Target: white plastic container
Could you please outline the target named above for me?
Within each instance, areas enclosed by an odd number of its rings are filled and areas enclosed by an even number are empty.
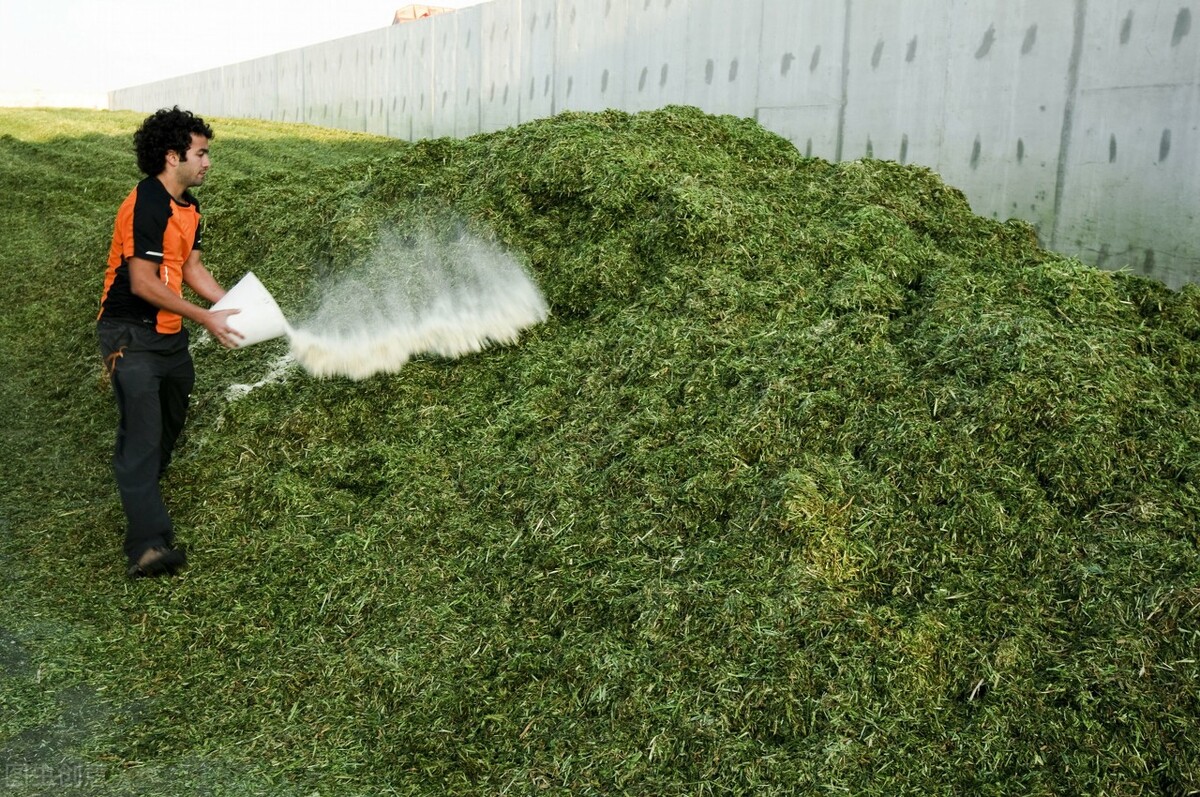
[[[239,313],[228,316],[227,321],[230,327],[241,333],[243,338],[234,338],[236,348],[240,348],[282,336],[289,332],[290,327],[272,295],[252,272],[247,272],[242,279],[211,307],[212,310],[239,309]]]

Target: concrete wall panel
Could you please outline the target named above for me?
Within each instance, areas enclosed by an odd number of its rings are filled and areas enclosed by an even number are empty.
[[[1078,67],[1078,86],[1073,109],[1070,145],[1064,167],[1063,194],[1051,244],[1057,249],[1106,268],[1128,268],[1173,285],[1200,280],[1200,246],[1195,235],[1198,208],[1196,175],[1200,175],[1200,34],[1200,2],[1129,2],[1088,3]]]
[[[331,125],[336,115],[334,108],[337,100],[337,87],[335,81],[335,75],[340,67],[337,63],[336,42],[329,42],[310,46],[305,50],[304,69],[304,112],[303,121],[310,124]]]
[[[998,218],[1020,217],[1030,221],[1042,234],[1049,234],[1053,226],[1056,182],[1065,110],[1068,98],[1071,49],[1055,43],[1073,40],[1074,5],[1033,0],[955,0],[948,41],[946,112],[941,124],[943,135],[940,158],[932,164],[947,180],[964,187],[975,211]]]
[[[117,105],[116,108],[131,107],[148,112],[178,103],[186,106],[195,97],[201,96],[204,83],[200,75],[191,75],[178,78],[173,81],[129,90],[137,96],[140,104],[128,106]],[[207,105],[196,104],[195,107],[207,110]],[[178,98],[173,102],[168,102],[172,96]]]
[[[557,23],[557,0],[521,0],[522,46],[520,75],[519,116],[521,122],[547,117],[556,113],[555,89]]]
[[[362,119],[362,131],[378,135],[388,135],[389,125],[389,105],[391,94],[389,59],[388,30],[384,28],[355,37],[355,45],[361,60],[356,63],[355,72],[362,75],[363,94],[361,107],[355,109]]]
[[[366,34],[352,38],[340,40],[342,47],[338,53],[339,63],[335,84],[338,95],[337,110],[338,128],[362,132],[366,132],[366,118],[370,95],[370,75],[367,64],[368,60],[368,51]]]
[[[1197,178],[1200,173],[1200,86],[1166,86],[1141,89],[1115,88],[1082,93],[1075,109],[1075,132],[1067,166],[1064,196],[1057,225],[1056,248],[1102,267],[1131,270],[1177,286],[1188,280],[1200,281],[1200,255],[1193,244],[1200,221],[1200,203],[1196,201]]]
[[[226,103],[225,114],[240,117],[253,116],[257,110],[259,97],[278,97],[278,72],[277,61],[274,55],[229,66],[223,76],[224,80],[223,92]],[[274,107],[268,111],[273,113]],[[236,90],[230,87],[237,86]]]
[[[284,122],[299,122],[303,120],[304,97],[304,51],[299,49],[281,53],[271,57],[276,69],[276,91],[271,108],[272,119]]]
[[[515,2],[482,4],[480,96],[480,131],[489,132],[507,128],[519,124],[520,56],[522,49],[520,4]]]
[[[481,123],[481,102],[483,39],[483,15],[481,6],[473,6],[439,18],[437,22],[454,22],[454,32],[446,46],[456,50],[454,61],[454,84],[450,100],[453,105],[453,136],[465,137],[479,133]],[[444,26],[439,24],[437,36],[442,37]]]
[[[889,4],[851,2],[846,69],[846,105],[839,158],[873,157],[911,163],[936,164],[941,150],[946,104],[947,65],[949,57],[950,6],[942,0],[898,0]]]
[[[621,71],[625,100],[624,109],[634,112],[687,102],[686,76],[689,50],[688,31],[688,9],[686,0],[628,0],[625,29],[626,45],[624,63],[617,68]]]
[[[236,63],[222,67],[217,71],[219,76],[219,85],[215,99],[214,105],[220,109],[219,114],[225,116],[238,116],[242,114],[245,101],[239,101],[239,97],[244,97],[251,88],[248,84],[244,63]]]
[[[762,107],[783,107],[836,106],[842,102],[842,52],[845,36],[847,3],[843,0],[763,0],[763,24],[759,62],[758,105]]]
[[[184,84],[177,94],[184,97],[191,96],[198,96],[204,99],[197,106],[203,108],[211,115],[221,115],[228,104],[224,96],[223,69],[215,69],[189,76],[185,76],[179,80]],[[161,95],[158,107],[171,107],[181,101],[173,98],[173,92],[168,90]],[[208,111],[209,107],[221,110]]]
[[[562,0],[559,5],[559,15],[555,85],[557,107],[561,110],[594,111],[622,107],[624,100],[623,66],[626,59],[625,21],[627,16],[628,0]]]
[[[828,160],[835,160],[839,140],[838,133],[841,114],[838,106],[810,106],[806,107],[778,107],[760,108],[756,120],[766,128],[788,139],[800,152],[809,157],[818,157]]]
[[[388,130],[385,97],[390,90],[387,62],[389,56],[387,30],[381,29],[313,46],[304,50],[300,59],[301,90],[306,121],[361,132],[384,134]],[[287,91],[294,96],[294,86]]]
[[[208,97],[210,102],[221,107],[227,107],[227,103],[224,94],[223,82],[220,74],[220,70],[213,70],[202,84],[201,91]]]
[[[457,44],[458,13],[424,19],[411,24],[432,27],[431,39],[433,46],[433,88],[431,93],[433,118],[433,137],[454,136],[456,131],[456,115],[457,63],[460,53]]]
[[[1086,33],[1080,66],[1079,85],[1081,91],[1122,86],[1193,85],[1200,73],[1200,4],[1194,0],[1181,0],[1177,2],[1146,2],[1142,0],[1111,0],[1087,3]]]
[[[843,97],[843,49],[847,21],[845,0],[764,0],[761,54],[759,61],[757,119],[766,127],[788,138],[803,153],[829,159],[836,158],[840,113]]]
[[[392,25],[387,31],[385,68],[388,72],[388,79],[391,90],[391,96],[386,108],[388,119],[388,135],[411,140],[413,136],[413,122],[417,104],[415,98],[418,92],[418,83],[412,64],[412,55],[417,43],[413,30],[409,25]]]
[[[722,0],[692,0],[687,5],[688,53],[685,76],[685,92],[689,102],[711,113],[727,113],[753,118],[758,104],[756,99],[763,26],[763,0],[743,0],[735,5]]]
[[[401,101],[390,109],[392,134],[412,140],[432,137],[434,112],[434,41],[433,28],[428,19],[417,22],[392,26],[389,30],[391,57],[391,77],[395,98]]]

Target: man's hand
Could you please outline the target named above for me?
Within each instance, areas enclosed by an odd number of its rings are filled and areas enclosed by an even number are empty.
[[[228,316],[241,311],[236,309],[214,311],[205,309],[177,296],[162,283],[158,276],[158,264],[134,257],[129,259],[128,263],[132,292],[159,308],[171,311],[202,325],[220,343],[227,348],[236,348],[238,341],[245,336],[228,324]],[[198,251],[193,251],[184,267],[184,282],[208,301],[214,302],[221,298],[225,292],[210,275],[200,262]]]
[[[214,311],[206,311],[201,323],[216,340],[228,349],[237,348],[238,340],[246,337],[228,324],[228,317],[233,314],[240,313],[239,308]]]

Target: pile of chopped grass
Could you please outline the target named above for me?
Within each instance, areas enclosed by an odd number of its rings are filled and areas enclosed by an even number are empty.
[[[194,567],[174,582],[124,583],[117,545],[122,521],[107,469],[113,412],[99,383],[91,326],[112,213],[135,177],[126,143],[136,116],[79,114],[53,139],[31,135],[60,117],[0,112],[0,166],[0,266],[4,266],[0,406],[12,421],[0,436],[0,477],[21,489],[0,517],[14,622],[52,687],[84,683],[112,699],[112,721],[82,746],[90,759],[139,766],[213,758],[283,790],[278,779],[339,793],[563,793],[1182,794],[1200,788],[1200,448],[1200,292],[1091,268],[1040,249],[1026,224],[985,220],[931,171],[871,160],[834,164],[808,158],[751,122],[675,107],[642,114],[569,114],[470,139],[406,143],[217,119],[213,174],[202,192],[211,267],[226,284],[253,268],[289,312],[302,312],[327,276],[353,267],[385,236],[450,214],[513,248],[537,276],[553,315],[516,345],[452,361],[426,360],[360,383],[292,375],[231,402],[223,388],[263,377],[283,343],[231,353],[198,344],[193,416],[167,490]],[[41,695],[12,687],[22,719],[0,727],[0,743],[56,711]],[[72,631],[54,640],[38,632],[48,617]],[[113,790],[133,777],[114,763]]]

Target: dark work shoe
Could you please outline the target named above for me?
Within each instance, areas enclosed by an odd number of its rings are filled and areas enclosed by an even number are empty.
[[[160,545],[146,550],[136,562],[129,565],[127,573],[130,578],[153,577],[168,574],[172,575],[186,564],[186,554],[182,549]]]

